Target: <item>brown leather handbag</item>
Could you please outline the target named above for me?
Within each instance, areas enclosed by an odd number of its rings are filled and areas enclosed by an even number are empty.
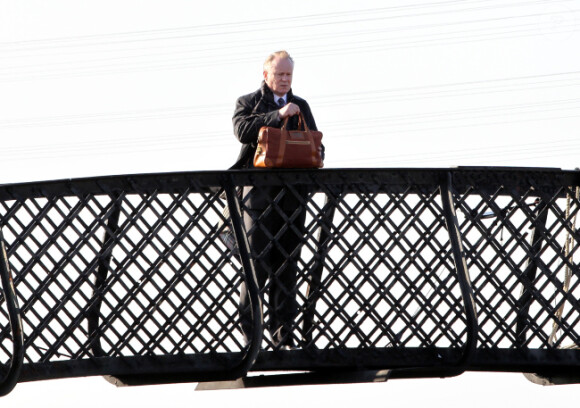
[[[299,113],[299,120],[298,129],[303,128],[303,130],[286,130],[288,118],[285,119],[281,128],[267,127],[262,127],[259,132],[258,139],[258,143],[253,163],[254,167],[263,168],[323,168],[322,151],[322,132],[310,130],[307,125],[302,113]]]

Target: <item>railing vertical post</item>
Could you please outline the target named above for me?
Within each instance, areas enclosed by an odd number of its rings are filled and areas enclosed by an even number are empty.
[[[23,329],[20,310],[7,256],[4,239],[1,227],[0,230],[0,277],[2,284],[2,288],[8,312],[13,345],[12,356],[9,367],[4,377],[0,382],[0,396],[7,395],[15,386],[18,381],[24,358],[24,350]]]
[[[522,291],[518,301],[516,331],[516,343],[518,347],[523,347],[526,342],[526,330],[529,324],[529,311],[532,300],[532,295],[534,290],[533,283],[536,277],[538,268],[538,260],[541,252],[543,239],[544,239],[542,231],[545,229],[547,218],[546,204],[540,199],[535,210],[536,216],[533,222],[533,228],[531,238],[531,246],[526,269],[521,273]]]
[[[454,206],[452,192],[452,173],[448,171],[444,185],[441,186],[441,195],[445,220],[447,227],[455,266],[456,274],[458,279],[464,305],[466,315],[467,331],[467,337],[465,342],[463,354],[457,363],[458,368],[462,371],[464,371],[475,353],[477,344],[478,326],[476,307],[470,278],[465,259],[462,244],[461,236]]]
[[[246,286],[248,292],[251,308],[253,328],[249,346],[241,363],[231,371],[232,376],[237,378],[246,375],[256,360],[260,350],[263,336],[263,324],[262,303],[254,266],[247,236],[243,222],[242,214],[238,200],[235,186],[230,177],[226,177],[224,181],[224,186],[226,197],[231,219],[232,227],[239,251],[239,255],[243,270]]]
[[[91,347],[94,357],[105,356],[101,343],[101,335],[99,327],[101,305],[103,301],[103,293],[109,270],[109,267],[116,235],[119,227],[118,224],[121,211],[121,207],[118,194],[112,197],[112,207],[111,212],[108,218],[102,245],[98,258],[98,264],[96,274],[95,283],[92,301],[87,317],[89,334],[92,338],[91,343]]]

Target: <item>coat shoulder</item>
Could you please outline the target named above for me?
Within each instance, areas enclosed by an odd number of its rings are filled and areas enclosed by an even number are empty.
[[[303,98],[302,98],[299,96],[293,94],[292,97],[294,100],[299,102],[306,103],[306,100]]]
[[[260,100],[262,96],[262,92],[258,88],[258,90],[248,94],[240,96],[238,99],[238,103],[247,103],[256,102]]]
[[[298,105],[302,108],[307,107],[309,108],[309,104],[308,103],[305,99],[295,95],[292,95],[292,101]]]

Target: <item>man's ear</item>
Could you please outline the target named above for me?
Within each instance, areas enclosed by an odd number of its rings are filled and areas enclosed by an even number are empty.
[[[268,71],[264,70],[263,72],[263,76],[264,80],[266,80],[268,75]]]

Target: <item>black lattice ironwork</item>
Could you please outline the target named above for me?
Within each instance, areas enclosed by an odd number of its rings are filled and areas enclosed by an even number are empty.
[[[2,279],[3,294],[0,303],[0,361],[6,383],[83,375],[110,375],[154,381],[206,380],[235,378],[251,370],[311,370],[380,368],[433,369],[455,374],[463,369],[524,371],[577,370],[579,364],[580,327],[579,274],[576,254],[580,237],[574,224],[578,211],[579,172],[539,169],[463,169],[445,170],[327,170],[233,171],[128,176],[0,186],[0,213],[8,263],[2,277],[13,274],[18,302],[11,301],[9,280]],[[292,222],[302,209],[306,213],[305,230],[298,258],[298,276],[295,294],[299,309],[289,334],[299,348],[283,351],[266,330],[273,313],[268,306],[268,281],[260,293],[253,279],[254,262],[261,261],[248,245],[242,220],[247,204],[237,192],[244,186],[260,189],[284,186],[265,211],[279,211],[284,196],[292,196],[300,204],[280,231],[272,231],[272,246],[285,229],[297,229]],[[239,289],[245,281],[252,297],[253,334],[247,345],[240,330]],[[234,254],[219,237],[232,226],[238,240],[239,254]],[[21,317],[24,342],[20,353],[15,315]]]

